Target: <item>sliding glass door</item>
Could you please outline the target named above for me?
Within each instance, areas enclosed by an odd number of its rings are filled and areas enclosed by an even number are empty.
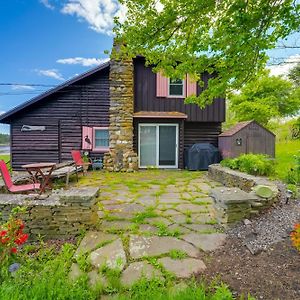
[[[178,168],[178,124],[139,124],[139,166],[143,168],[152,166],[160,168]]]

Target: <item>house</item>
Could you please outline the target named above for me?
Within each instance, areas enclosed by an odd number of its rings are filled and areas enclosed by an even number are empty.
[[[23,164],[38,162],[60,162],[71,160],[71,149],[77,149],[88,151],[91,157],[104,157],[104,165],[107,170],[116,171],[129,171],[150,166],[161,168],[184,168],[184,150],[195,143],[204,142],[218,145],[218,136],[221,132],[221,124],[225,119],[225,99],[215,99],[212,104],[203,109],[194,104],[184,104],[184,97],[195,93],[199,94],[203,89],[196,84],[190,81],[188,77],[184,80],[170,80],[159,74],[153,73],[151,67],[146,67],[144,57],[138,57],[129,61],[112,60],[30,100],[0,116],[0,122],[10,124],[11,138],[11,160],[13,169],[18,170]],[[203,74],[204,82],[208,80],[208,74]]]
[[[257,154],[265,154],[275,158],[275,135],[269,130],[256,122],[252,120],[238,123],[234,126],[228,130],[219,135],[219,148],[223,158],[233,158],[238,156],[241,154],[246,154],[250,153]]]

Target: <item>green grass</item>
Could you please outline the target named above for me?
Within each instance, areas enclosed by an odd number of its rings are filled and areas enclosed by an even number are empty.
[[[0,160],[3,160],[7,163],[10,161],[10,155],[0,155]],[[10,169],[10,164],[11,163],[7,164],[8,168]]]
[[[299,154],[300,146],[300,140],[287,140],[289,141],[284,141],[276,144],[276,170],[277,176],[280,180],[284,180],[287,175],[287,173],[291,168],[295,166],[295,161],[293,157],[293,156],[297,154],[297,151]]]
[[[120,271],[102,267],[99,271],[104,275],[107,280],[107,286],[100,285],[93,288],[88,285],[88,277],[84,275],[74,282],[69,280],[69,272],[75,247],[75,245],[65,244],[59,253],[43,244],[35,246],[26,246],[23,250],[23,254],[19,256],[17,260],[21,263],[21,268],[12,276],[5,271],[6,267],[0,265],[0,300],[51,300],[55,299],[66,300],[92,300],[101,299],[101,295],[112,295],[114,299],[125,300],[129,299],[144,300],[192,300],[196,299],[215,300],[228,300],[235,299],[227,286],[219,282],[208,286],[193,279],[176,288],[176,281],[170,276],[163,280],[156,278],[150,281],[143,278],[136,283],[130,288],[122,286],[120,280]],[[185,257],[185,253],[174,250],[171,253],[175,259],[181,259]],[[152,259],[155,267],[159,267],[157,264],[157,259]]]

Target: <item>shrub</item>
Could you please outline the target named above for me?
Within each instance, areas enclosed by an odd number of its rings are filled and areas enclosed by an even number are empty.
[[[288,184],[299,185],[300,183],[300,153],[296,155],[294,155],[295,163],[294,167],[289,170],[285,179],[285,180]]]
[[[226,159],[221,162],[222,166],[241,171],[250,174],[254,175],[269,176],[273,175],[275,172],[275,162],[269,156],[261,154],[243,154],[238,157],[239,158],[230,159]]]
[[[0,226],[0,265],[6,265],[10,262],[12,257],[14,257],[18,250],[18,248],[26,242],[28,238],[28,234],[23,233],[24,225],[23,221],[16,217],[19,211],[19,208],[15,208],[12,212],[7,223]]]
[[[291,239],[294,247],[300,252],[300,223],[299,223],[295,225],[294,228],[293,232],[291,234]]]

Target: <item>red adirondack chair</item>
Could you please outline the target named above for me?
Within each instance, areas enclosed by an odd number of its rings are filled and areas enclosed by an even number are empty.
[[[6,164],[3,160],[0,160],[0,171],[4,182],[8,190],[13,193],[19,193],[31,191],[36,191],[40,189],[40,184],[38,183],[25,184],[21,185],[17,185],[13,184],[9,171]]]
[[[78,182],[78,173],[81,169],[83,173],[83,176],[88,168],[92,163],[90,159],[89,162],[85,162],[83,159],[79,150],[72,150],[71,153],[72,157],[74,161],[76,173],[77,180]]]

